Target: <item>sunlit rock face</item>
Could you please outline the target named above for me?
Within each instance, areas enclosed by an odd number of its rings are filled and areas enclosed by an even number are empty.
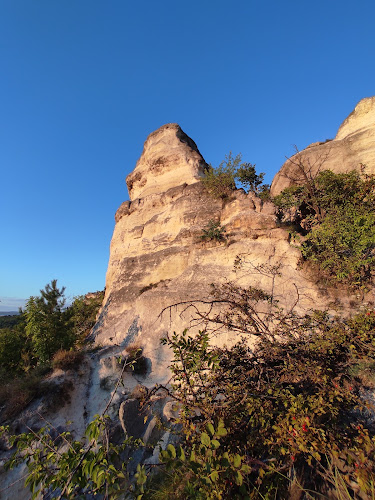
[[[111,242],[110,257],[106,279],[106,292],[101,315],[93,334],[99,345],[116,345],[123,348],[131,342],[136,342],[143,347],[145,356],[149,359],[150,371],[147,380],[150,384],[167,380],[170,352],[160,345],[160,339],[168,333],[181,332],[194,323],[196,330],[203,326],[194,322],[194,308],[188,308],[188,301],[209,298],[211,284],[232,280],[243,286],[258,286],[270,292],[273,281],[267,273],[256,270],[256,266],[279,266],[280,275],[277,279],[277,294],[283,305],[289,307],[296,302],[296,284],[300,290],[300,303],[307,307],[317,306],[321,302],[314,286],[305,279],[298,267],[301,252],[289,244],[287,232],[277,226],[274,206],[240,190],[235,191],[230,199],[224,202],[208,195],[200,178],[206,164],[194,143],[177,125],[165,125],[152,134],[146,141],[143,153],[134,170],[127,179],[131,200],[123,203],[115,214],[116,224]],[[201,241],[202,230],[210,220],[219,221],[226,231],[226,239],[222,241]],[[239,271],[233,268],[237,255],[245,256],[249,266]],[[220,345],[236,340],[224,332],[214,340]],[[178,303],[182,304],[169,310],[164,309]]]
[[[337,173],[342,173],[354,170],[363,170],[367,173],[375,174],[375,97],[369,97],[361,100],[350,115],[342,123],[335,138],[324,142],[313,143],[304,150],[287,160],[273,180],[270,193],[274,196],[290,185],[303,183],[305,181],[301,166],[303,166],[308,175],[314,175],[321,170],[331,170]]]
[[[195,183],[203,175],[204,171],[207,166],[194,141],[187,136],[177,124],[170,123],[163,126],[154,132],[150,134],[145,142],[142,154],[136,165],[134,171],[128,175],[126,180],[131,201],[132,200],[154,194],[160,194],[177,185]]]

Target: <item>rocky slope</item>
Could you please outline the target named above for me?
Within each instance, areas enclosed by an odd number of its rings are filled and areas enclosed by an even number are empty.
[[[359,170],[364,169],[365,173],[375,174],[375,97],[369,97],[361,100],[350,115],[346,118],[340,127],[334,139],[323,142],[316,142],[311,144],[307,148],[288,159],[274,178],[271,188],[271,194],[275,196],[288,186],[305,182],[301,166],[308,175],[314,175],[320,170],[331,170],[337,173],[347,172],[354,169]]]

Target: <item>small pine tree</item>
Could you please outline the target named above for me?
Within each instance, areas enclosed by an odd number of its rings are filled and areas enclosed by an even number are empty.
[[[66,324],[64,310],[65,300],[64,296],[65,286],[60,289],[57,286],[57,280],[52,280],[51,283],[46,285],[44,289],[40,291],[41,296],[37,297],[31,296],[28,301],[25,308],[26,324],[26,333],[31,342],[33,353],[40,362],[48,362],[59,349],[68,349],[74,344],[74,337],[71,329]]]

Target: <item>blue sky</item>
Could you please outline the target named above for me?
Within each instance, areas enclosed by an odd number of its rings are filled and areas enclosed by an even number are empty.
[[[0,215],[1,219],[0,264],[0,310],[8,304],[8,298],[23,299],[36,294],[52,279],[65,286],[68,297],[104,288],[115,210],[128,196],[124,178],[134,167],[148,134],[165,123],[176,122],[194,139],[207,162],[217,165],[230,150],[257,166],[258,172],[265,171],[269,182],[296,145],[301,149],[313,142],[334,137],[340,124],[361,98],[375,95],[375,1],[369,0],[355,2],[330,0],[304,1],[204,0],[187,2],[143,0],[132,1],[122,0],[0,0]]]

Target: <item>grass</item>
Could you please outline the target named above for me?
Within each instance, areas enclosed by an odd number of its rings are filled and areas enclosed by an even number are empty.
[[[59,350],[53,357],[52,361],[52,365],[54,369],[70,370],[69,369],[77,370],[83,360],[83,353],[79,351],[65,350]]]

